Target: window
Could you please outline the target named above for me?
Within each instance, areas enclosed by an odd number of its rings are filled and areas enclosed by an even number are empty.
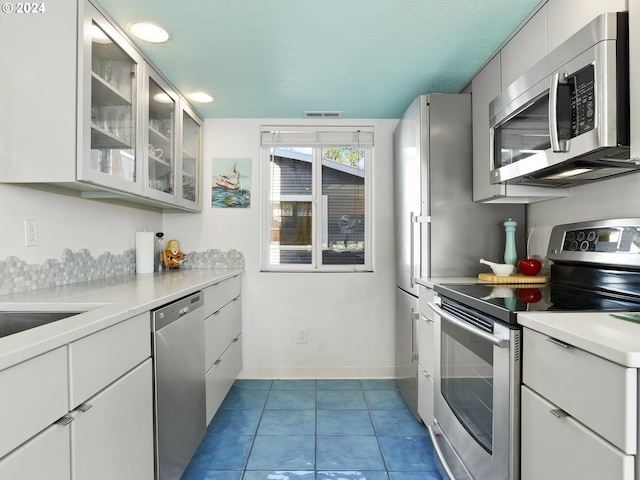
[[[268,271],[371,271],[371,170],[373,147],[373,131],[372,127],[314,129],[275,127],[262,130],[262,167],[264,195],[262,217],[262,269]]]

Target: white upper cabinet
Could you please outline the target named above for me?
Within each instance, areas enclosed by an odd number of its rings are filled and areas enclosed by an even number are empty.
[[[600,14],[610,12],[625,11],[637,0],[549,0],[546,5],[547,11],[547,47],[549,52],[556,48],[580,29]]]
[[[159,74],[146,64],[144,90],[143,145],[144,166],[143,196],[181,207],[185,210],[201,211],[201,132],[202,124],[199,117]]]
[[[188,111],[191,121],[198,126],[197,136],[191,135],[189,142],[200,141],[200,119],[160,74],[153,69],[125,34],[91,3],[85,0],[69,1],[46,4],[46,12],[41,14],[0,16],[0,43],[13,46],[3,53],[3,74],[0,81],[0,182],[49,184],[78,192],[82,197],[198,212],[201,208],[200,189],[200,145],[191,145],[186,160],[182,146],[183,111]]]
[[[145,76],[145,109],[146,127],[144,131],[145,158],[144,183],[143,190],[145,196],[170,203],[176,203],[178,198],[177,173],[176,161],[177,157],[176,145],[177,135],[177,115],[179,99],[177,95],[163,79],[149,67]]]
[[[46,13],[28,15],[0,14],[0,44],[4,46],[2,54],[2,74],[0,78],[0,176],[1,182],[36,182],[46,180],[57,183],[76,180],[76,131],[77,13],[77,4],[72,1],[46,3]]]
[[[142,194],[141,155],[137,136],[140,110],[139,106],[143,65],[143,60],[125,39],[92,5],[86,3],[81,31],[82,35],[79,57],[79,91],[78,114],[79,124],[78,167],[77,180],[83,181],[135,194]]]
[[[201,155],[201,138],[202,124],[199,118],[191,108],[184,102],[182,102],[179,127],[180,137],[180,161],[181,179],[180,202],[184,208],[200,211],[202,207],[201,176],[201,168],[202,164]]]
[[[546,8],[544,5],[535,15],[531,17],[525,25],[523,25],[516,35],[503,47],[500,53],[501,57],[501,81],[502,89],[507,87],[547,54],[547,30]]]

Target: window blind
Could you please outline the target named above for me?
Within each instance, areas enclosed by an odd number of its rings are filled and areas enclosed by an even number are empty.
[[[318,127],[307,128],[285,127],[263,127],[261,130],[261,145],[268,147],[276,147],[280,146],[295,147],[336,146],[358,146],[362,147],[373,146],[374,140],[373,127],[328,127],[325,129]]]

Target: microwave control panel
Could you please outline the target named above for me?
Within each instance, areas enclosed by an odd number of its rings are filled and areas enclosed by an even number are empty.
[[[575,73],[570,75],[566,79],[566,86],[570,104],[569,109],[571,113],[570,124],[570,132],[569,137],[574,138],[595,128],[595,74],[593,65],[590,65]]]

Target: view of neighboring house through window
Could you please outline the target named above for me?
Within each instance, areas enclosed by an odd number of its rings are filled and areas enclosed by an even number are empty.
[[[263,214],[263,270],[309,271],[371,271],[371,200],[370,187],[373,132],[371,128],[350,128],[323,131],[303,129],[293,130],[271,130],[262,132],[262,168],[265,195]]]

